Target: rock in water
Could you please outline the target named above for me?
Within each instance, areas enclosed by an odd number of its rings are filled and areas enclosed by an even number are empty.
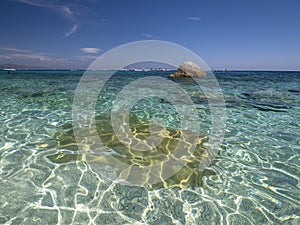
[[[152,124],[150,129],[151,120],[141,120],[130,113],[129,118],[130,127],[133,137],[122,142],[118,138],[112,125],[111,119],[111,115],[99,115],[95,118],[97,133],[103,144],[109,151],[105,151],[116,159],[129,166],[125,169],[117,169],[118,165],[114,165],[115,169],[116,175],[124,179],[127,173],[132,176],[135,167],[147,169],[147,166],[160,165],[161,174],[172,172],[173,175],[167,179],[159,178],[157,183],[152,185],[153,190],[166,187],[181,188],[200,186],[203,184],[202,177],[213,174],[210,170],[200,170],[199,166],[201,159],[207,157],[206,148],[203,144],[209,140],[207,136],[186,130],[178,130],[167,127],[161,127],[160,125]],[[61,127],[61,132],[57,132],[53,138],[57,149],[73,150],[73,152],[59,153],[47,156],[53,163],[67,163],[73,161],[87,161],[97,168],[108,164],[107,159],[100,154],[91,155],[79,150],[78,144],[75,139],[72,123],[68,123]],[[169,158],[174,159],[178,164],[182,162],[182,168],[175,172],[171,167],[167,167],[164,163]],[[149,146],[144,140],[152,135],[162,138],[160,143],[156,146]],[[125,116],[120,115],[120,124],[126,124]],[[89,149],[95,149],[94,142],[89,143]],[[138,179],[147,181],[147,177],[138,177]],[[190,137],[198,142],[190,143]],[[195,144],[195,149],[191,152],[192,144]],[[180,147],[180,152],[176,151],[178,144]],[[90,134],[81,133],[83,137]],[[180,142],[182,134],[184,138]],[[147,149],[147,151],[141,151],[141,149]],[[122,126],[119,130],[123,130]]]
[[[202,78],[206,77],[206,72],[199,67],[198,65],[191,61],[189,61],[181,64],[175,73],[172,74],[168,77],[175,78],[193,78],[191,77],[198,78]]]

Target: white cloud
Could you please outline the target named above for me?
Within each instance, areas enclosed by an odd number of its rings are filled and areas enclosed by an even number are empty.
[[[185,19],[195,21],[199,21],[203,19],[199,17],[188,17]]]
[[[26,49],[22,49],[10,47],[2,47],[0,50],[3,50],[7,52],[4,55],[3,53],[1,58],[12,59],[12,60],[17,59],[34,59],[45,60],[50,59],[46,54],[38,52],[34,52],[33,50]]]
[[[74,15],[74,14],[71,10],[69,6],[61,6],[62,11],[64,12],[64,16],[66,16],[71,19],[71,20],[75,18]]]
[[[0,59],[10,59],[12,58],[6,55],[0,55]]]
[[[19,2],[27,4],[38,7],[46,7],[44,3],[43,5],[41,1],[27,0],[18,0]]]
[[[11,58],[15,58],[30,59],[37,59],[44,60],[50,58],[44,55],[38,54],[8,54],[7,56]]]
[[[102,50],[98,48],[81,48],[81,52],[82,51],[85,53],[91,54],[95,54],[99,52],[100,51]]]
[[[79,24],[75,24],[69,31],[65,33],[64,37],[66,38],[70,36],[71,35],[76,32],[79,27]]]
[[[158,39],[159,37],[155,35],[147,33],[143,33],[142,36],[148,39]]]
[[[152,38],[154,36],[151,34],[145,34],[147,33],[143,34],[143,36],[145,36],[147,38]]]
[[[85,55],[83,56],[75,56],[75,58],[81,61],[89,61],[94,60],[99,57],[91,55]]]
[[[19,2],[33,6],[42,8],[46,8],[51,10],[58,14],[59,14],[64,17],[68,20],[72,22],[74,24],[70,30],[71,31],[66,32],[64,36],[66,38],[75,33],[79,27],[79,22],[75,15],[76,14],[70,6],[66,4],[63,4],[59,2],[48,1],[42,0],[16,0]],[[78,6],[77,9],[79,8]]]
[[[70,20],[76,20],[74,13],[68,5],[62,5],[62,3],[50,1],[38,0],[16,0],[19,2],[33,6],[42,8],[46,8],[50,9],[63,16]]]
[[[17,59],[37,59],[44,60],[51,59],[51,58],[47,56],[47,54],[40,52],[36,52],[32,50],[27,49],[23,49],[11,47],[1,47],[0,50],[6,51],[4,52],[6,53],[2,54],[2,58]]]
[[[53,58],[48,56],[44,54],[38,53],[32,53],[28,54],[24,53],[11,53],[13,54],[0,55],[0,58],[12,59],[15,60],[19,59],[24,60],[32,60],[49,61],[55,61],[60,62],[58,61],[63,61],[66,59],[58,58]]]
[[[0,48],[2,50],[13,52],[19,52],[24,53],[33,52],[30,50],[22,49],[14,48]]]

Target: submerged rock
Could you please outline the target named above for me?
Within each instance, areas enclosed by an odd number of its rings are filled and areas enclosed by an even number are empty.
[[[187,61],[189,62],[185,62],[180,65],[176,72],[170,75],[169,76],[169,77],[174,78],[202,78],[206,77],[206,72],[199,67],[198,65],[191,61]]]
[[[159,182],[151,186],[155,189],[165,187],[179,187],[202,186],[202,176],[213,173],[208,170],[199,170],[200,160],[207,155],[203,143],[208,140],[207,136],[201,135],[191,131],[183,130],[178,130],[158,125],[152,124],[150,120],[146,120],[140,121],[135,115],[130,115],[129,120],[130,127],[133,137],[128,137],[127,141],[120,142],[111,124],[111,115],[100,115],[96,117],[96,124],[97,132],[103,144],[107,149],[106,153],[111,155],[120,162],[126,163],[129,167],[125,170],[121,166],[118,170],[117,166],[114,166],[118,177],[125,179],[124,174],[131,174],[134,167],[143,168],[147,168],[147,166],[160,165],[162,174],[167,170],[164,164],[166,159],[171,158],[180,161],[182,166],[180,170],[166,172],[172,172],[172,176],[165,180],[161,176]],[[82,151],[78,152],[78,146],[75,140],[72,123],[62,126],[62,132],[56,133],[54,137],[56,144],[56,148],[72,150],[74,153],[66,153],[48,156],[51,161],[55,163],[66,163],[78,160],[87,162],[96,167],[107,164],[107,158],[97,155],[86,154]],[[144,140],[153,135],[158,137],[162,140],[157,146],[147,144]],[[197,140],[194,142],[195,150],[191,151],[192,144],[187,140]],[[179,144],[180,150],[183,154],[176,153],[176,148]],[[147,177],[141,177],[137,179],[144,179],[147,184]],[[88,146],[91,149],[95,148],[92,143]],[[182,142],[180,137],[184,137]],[[120,117],[122,123],[123,118]]]

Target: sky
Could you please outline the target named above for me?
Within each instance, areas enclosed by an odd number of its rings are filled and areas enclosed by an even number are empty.
[[[0,12],[0,64],[11,64],[46,67],[68,69],[84,69],[103,53],[122,44],[135,41],[146,40],[162,40],[176,43],[191,50],[201,57],[212,69],[255,70],[300,70],[300,0],[174,0],[53,0],[0,0]]]

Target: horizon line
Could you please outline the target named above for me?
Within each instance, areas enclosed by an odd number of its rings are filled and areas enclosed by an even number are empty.
[[[2,68],[4,69],[0,69],[0,71],[123,71],[127,72],[126,71],[130,72],[130,70],[116,69],[104,69],[98,70],[78,69],[54,69],[56,68],[50,69],[20,69],[6,68]],[[300,68],[299,70],[280,70],[267,69],[269,70],[263,69],[212,69],[211,72],[255,72],[300,72]],[[167,69],[163,71],[159,70],[160,69],[149,70],[146,68],[148,70],[142,71],[140,71],[137,67],[136,69],[138,70],[134,70],[131,72],[149,72],[158,71],[163,72],[172,71],[176,71],[176,69]]]

